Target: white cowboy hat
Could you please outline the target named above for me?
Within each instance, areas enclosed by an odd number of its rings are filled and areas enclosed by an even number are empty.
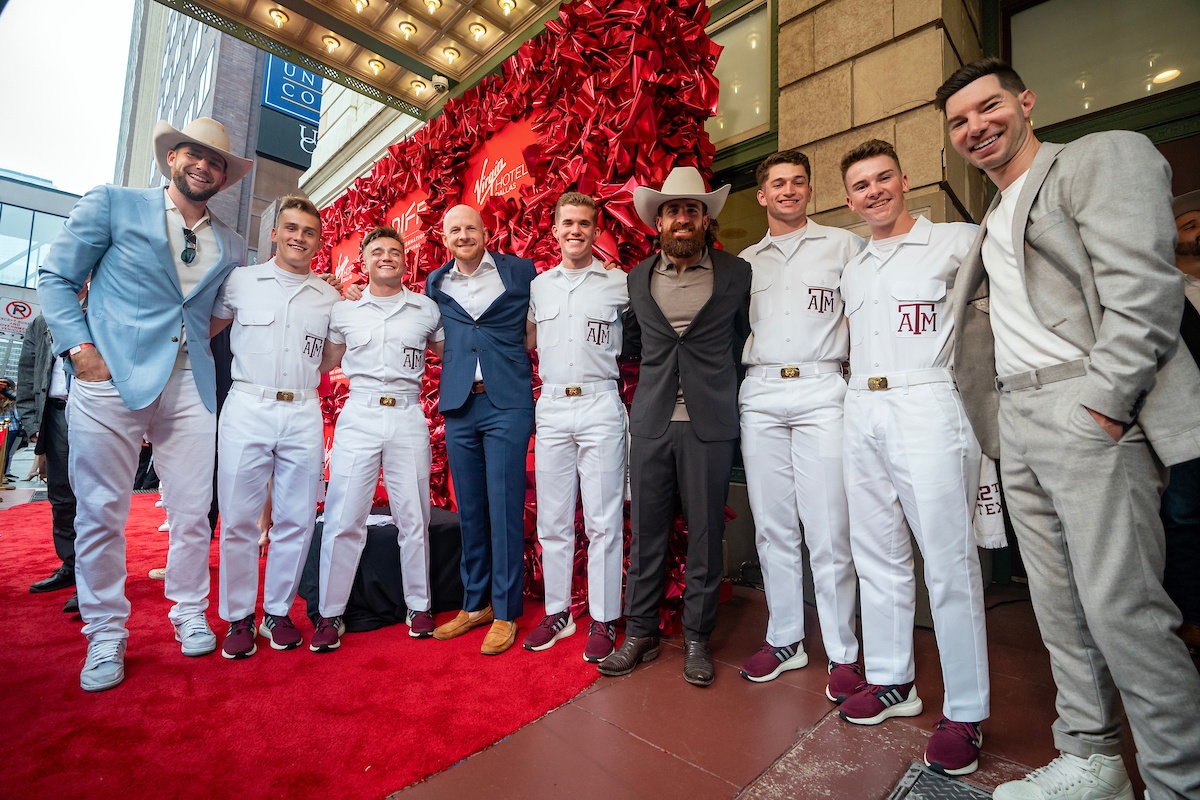
[[[1194,211],[1200,211],[1200,190],[1195,190],[1174,198],[1173,204],[1173,213],[1176,218],[1186,213]]]
[[[732,185],[728,184],[715,191],[707,192],[703,178],[697,168],[689,166],[673,168],[658,192],[643,185],[636,187],[633,194],[633,200],[636,212],[642,221],[653,230],[655,226],[655,221],[660,207],[669,200],[686,199],[694,199],[704,204],[709,217],[715,219],[723,208]]]
[[[228,136],[222,124],[205,116],[192,121],[181,130],[177,130],[165,121],[159,121],[154,128],[152,140],[156,161],[161,173],[169,179],[172,175],[167,162],[167,153],[186,143],[192,143],[216,152],[225,159],[227,179],[222,189],[232,186],[249,172],[253,165],[251,160],[238,157],[229,151],[230,145]]]

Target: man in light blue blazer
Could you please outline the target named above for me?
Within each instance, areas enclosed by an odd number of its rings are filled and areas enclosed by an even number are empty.
[[[491,622],[480,651],[485,655],[499,655],[514,644],[522,603],[524,571],[524,503],[526,484],[526,456],[533,425],[532,370],[524,339],[530,289],[536,271],[532,261],[485,250],[487,232],[478,210],[460,204],[445,213],[442,238],[454,258],[428,276],[425,293],[439,305],[446,334],[438,404],[445,419],[447,454],[461,521],[464,602],[458,617],[434,630],[434,638],[448,640]]]
[[[215,450],[215,370],[209,342],[209,321],[217,292],[228,273],[247,259],[243,238],[207,210],[208,199],[248,174],[253,162],[233,155],[222,124],[202,117],[179,130],[159,121],[152,136],[156,160],[169,185],[144,191],[104,185],[87,193],[76,205],[39,272],[38,292],[56,353],[64,354],[73,382],[68,401],[70,482],[78,501],[76,524],[76,574],[80,611],[89,645],[80,688],[100,692],[122,682],[130,605],[124,591],[126,572],[124,529],[143,435],[154,444],[157,470],[171,489],[166,509],[172,522],[164,594],[175,603],[169,615],[184,656],[213,653],[217,642],[205,617],[209,590],[209,511]],[[76,295],[90,281],[89,310],[84,315]]]

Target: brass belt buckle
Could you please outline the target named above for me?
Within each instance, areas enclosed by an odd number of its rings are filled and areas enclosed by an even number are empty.
[[[869,390],[874,391],[886,390],[889,388],[886,376],[878,376],[874,377],[869,377],[867,383]]]
[[[292,402],[295,398],[294,392],[290,391],[277,391],[275,399],[278,401],[287,402]]]
[[[786,379],[791,379],[800,377],[800,369],[796,366],[788,366],[780,369],[780,377]]]
[[[582,388],[579,386],[567,386],[565,390],[565,395],[569,397],[575,397],[582,396],[583,392]]]
[[[379,399],[379,403],[381,406],[392,407],[396,406],[397,401],[395,397],[389,396],[381,396]]]

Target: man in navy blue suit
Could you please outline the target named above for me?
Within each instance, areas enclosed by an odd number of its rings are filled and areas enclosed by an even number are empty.
[[[435,629],[434,637],[445,641],[491,622],[480,652],[496,656],[513,645],[522,608],[524,540],[523,510],[526,487],[526,455],[533,424],[531,365],[524,343],[530,284],[537,272],[531,260],[486,251],[487,232],[479,212],[463,204],[450,209],[443,218],[443,240],[454,258],[428,276],[425,293],[439,305],[446,334],[440,388],[440,409],[443,414],[449,465],[459,507],[462,541],[463,607],[455,619]]]

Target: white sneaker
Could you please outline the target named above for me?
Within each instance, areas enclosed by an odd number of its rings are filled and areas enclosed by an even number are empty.
[[[80,676],[80,684],[82,689],[89,692],[96,692],[113,688],[124,680],[124,655],[126,648],[126,639],[91,641],[88,648],[86,661]]]
[[[1136,800],[1121,757],[1095,754],[1086,759],[1064,753],[1045,766],[1029,773],[1024,779],[999,785],[993,795],[993,800]]]
[[[174,626],[175,640],[181,643],[181,651],[183,655],[193,657],[206,655],[215,651],[217,643],[216,637],[210,627],[204,614],[200,614]]]
[[[170,529],[168,521],[164,521],[159,527],[158,530],[161,532],[169,532]]]

